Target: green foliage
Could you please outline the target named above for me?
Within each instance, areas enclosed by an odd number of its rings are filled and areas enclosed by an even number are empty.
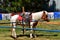
[[[23,5],[25,7],[25,11],[35,11],[33,12],[37,11],[46,10],[48,9],[48,5],[49,0],[47,0],[47,3],[45,0],[41,1],[43,0],[6,0],[1,4],[4,4],[0,6],[0,8],[4,8],[5,9],[9,11],[7,12],[18,11],[16,12],[21,11],[23,10],[21,9]],[[46,6],[44,7],[47,7],[47,9],[43,7],[44,3]],[[11,6],[8,6],[9,5]]]

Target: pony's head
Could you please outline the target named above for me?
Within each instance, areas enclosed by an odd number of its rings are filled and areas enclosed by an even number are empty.
[[[45,21],[49,22],[47,11],[43,11],[41,19]]]

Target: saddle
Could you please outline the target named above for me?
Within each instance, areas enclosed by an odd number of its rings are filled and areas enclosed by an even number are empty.
[[[18,18],[19,21],[22,21],[23,17],[22,19],[22,16],[19,15]]]
[[[25,16],[27,15],[21,16],[19,15],[17,19],[18,19],[18,22],[22,23],[23,20],[23,24],[29,24],[31,22],[32,16],[31,15]]]

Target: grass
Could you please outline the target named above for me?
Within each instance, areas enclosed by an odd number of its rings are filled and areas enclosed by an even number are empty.
[[[60,32],[57,33],[57,32],[42,32],[42,31],[36,31],[35,33],[38,35],[40,35],[35,38],[31,39],[29,37],[25,36],[19,37],[18,40],[60,40]],[[9,36],[11,36],[11,29],[9,28],[7,29],[7,28],[0,28],[0,38],[1,40],[15,40]],[[55,24],[53,25],[52,24],[49,24],[47,25],[47,24],[42,23],[40,24],[38,23],[37,28],[44,28],[44,29],[54,30],[55,29],[55,30],[59,30],[60,29],[60,25],[55,25]],[[17,35],[22,34],[22,31],[20,29],[16,29]],[[0,26],[10,26],[10,24],[0,24]],[[10,22],[8,20],[2,20],[2,21],[0,20],[1,22]],[[59,20],[55,20],[55,21],[54,20],[50,20],[55,22],[60,22]],[[25,32],[25,34],[29,34],[30,31],[29,32]],[[53,36],[54,34],[55,36]],[[58,36],[56,36],[57,34]],[[42,35],[42,34],[44,34]],[[43,35],[44,35],[44,36]]]

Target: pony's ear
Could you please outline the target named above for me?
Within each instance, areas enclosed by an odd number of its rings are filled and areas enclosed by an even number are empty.
[[[42,12],[45,13],[45,11]]]

